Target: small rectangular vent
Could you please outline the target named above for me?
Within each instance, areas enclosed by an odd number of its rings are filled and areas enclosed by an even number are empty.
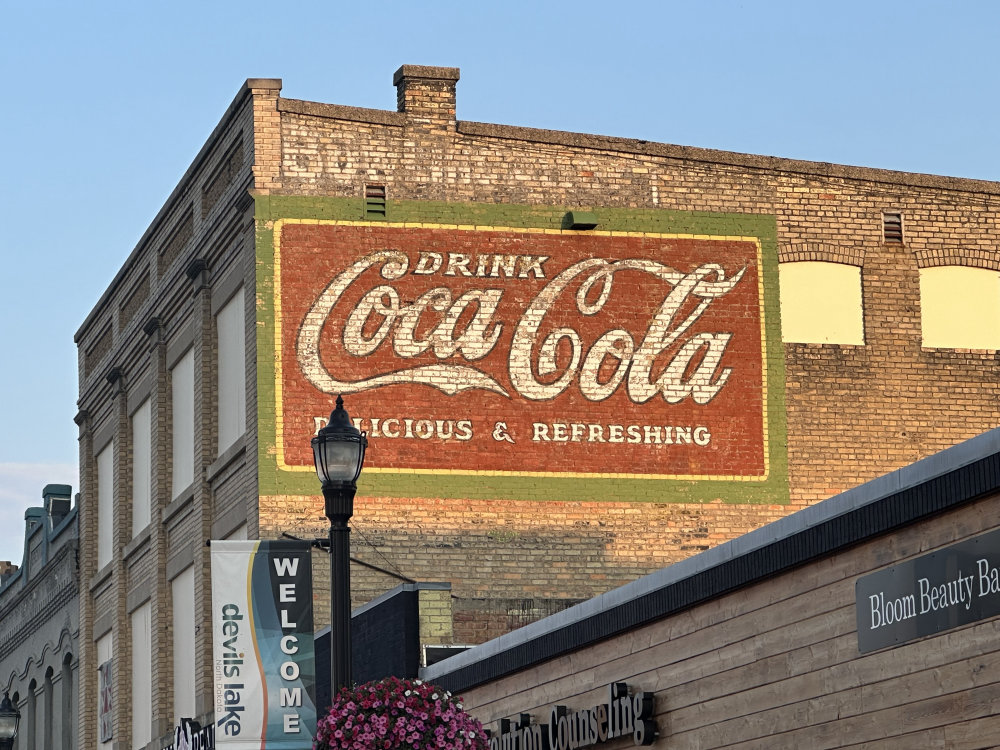
[[[890,243],[903,244],[903,231],[902,214],[898,212],[887,212],[883,214],[883,237],[885,243]]]
[[[365,214],[366,218],[386,218],[386,185],[365,185]]]

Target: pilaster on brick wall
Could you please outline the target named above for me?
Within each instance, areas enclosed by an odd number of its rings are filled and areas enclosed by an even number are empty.
[[[127,590],[128,572],[124,556],[124,549],[131,536],[132,517],[130,504],[122,502],[121,496],[131,494],[131,435],[127,401],[127,391],[122,369],[114,366],[106,378],[111,385],[115,423],[113,449],[113,478],[116,500],[112,521],[112,551],[111,568],[113,620],[112,641],[114,645],[113,670],[116,674],[117,684],[132,687],[132,625],[128,605]],[[133,711],[131,690],[120,689],[115,692],[112,711],[114,746],[132,746]]]
[[[96,702],[94,697],[98,694],[96,645],[93,639],[95,612],[94,602],[90,589],[90,582],[96,571],[96,544],[81,544],[79,551],[80,601],[80,629],[77,701],[77,735],[80,747],[95,747],[97,743],[97,713],[94,709]],[[73,419],[79,428],[80,491],[77,500],[80,540],[93,540],[97,539],[95,479],[96,469],[93,450],[93,424],[90,412],[82,408]]]
[[[427,645],[454,644],[453,624],[452,595],[450,586],[446,589],[422,589],[418,590],[419,616],[419,643]]]
[[[278,111],[278,100],[282,84],[281,79],[265,79],[248,79],[245,85],[253,98],[253,162],[254,188],[264,194],[280,187],[280,169],[282,156],[280,115]]]
[[[408,65],[403,65],[394,74],[393,82],[397,89],[397,110],[407,115],[408,123],[422,129],[442,131],[452,133],[456,132],[456,86],[459,76],[459,68]]]

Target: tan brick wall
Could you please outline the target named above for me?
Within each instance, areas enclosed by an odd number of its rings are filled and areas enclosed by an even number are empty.
[[[272,157],[269,173],[265,156],[254,163],[252,148],[276,154],[277,135],[257,137],[253,127],[254,107],[247,88],[236,97],[226,117],[131,255],[77,335],[80,367],[81,540],[81,605],[79,747],[97,746],[95,624],[111,622],[114,636],[114,739],[116,746],[130,747],[131,643],[129,611],[148,595],[152,606],[153,738],[167,736],[173,725],[173,643],[169,579],[189,565],[195,565],[195,609],[203,622],[196,623],[197,712],[206,719],[210,697],[210,635],[207,625],[210,602],[206,542],[217,523],[221,536],[245,520],[251,537],[256,536],[256,458],[252,448],[235,456],[236,469],[209,471],[218,458],[215,410],[216,345],[214,340],[213,287],[228,273],[239,274],[246,289],[253,290],[252,229],[247,192],[255,176],[264,183],[277,163]],[[195,348],[195,483],[187,496],[174,500],[171,484],[171,413],[169,367],[188,345]],[[147,396],[151,399],[153,508],[149,533],[132,540],[130,499],[131,429],[126,402],[135,407]],[[110,577],[96,580],[96,513],[94,436],[104,440],[111,433],[116,441],[115,533]],[[264,101],[270,93],[273,122],[277,123],[275,81],[249,81]],[[216,484],[228,483],[226,502],[218,509],[213,501]],[[204,272],[187,274],[192,260],[203,260]],[[254,402],[253,375],[249,372],[248,403]],[[252,327],[248,326],[248,355],[253,358]],[[246,433],[251,442],[256,431],[251,424]],[[248,309],[253,308],[253,294],[247,293]],[[232,496],[239,486],[242,505]],[[117,380],[105,377],[117,367]]]
[[[461,122],[427,114],[450,111],[451,73],[432,86],[405,67],[397,77],[400,113],[373,112],[280,99],[282,158],[280,178],[267,189],[273,194],[360,197],[366,181],[386,184],[389,199],[478,204],[560,205],[598,210],[606,207],[773,215],[777,222],[780,260],[824,260],[862,267],[866,346],[785,344],[785,364],[791,505],[699,504],[600,503],[358,498],[353,553],[365,560],[390,560],[404,575],[423,580],[450,580],[460,601],[491,597],[586,598],[996,426],[1000,413],[992,364],[997,354],[921,348],[918,267],[942,260],[992,268],[1000,259],[995,246],[999,217],[998,185],[729,154],[638,142]],[[261,528],[276,530],[307,522],[300,497],[261,500]],[[882,242],[883,211],[900,211],[904,218],[905,244]],[[311,513],[318,515],[319,498],[312,499]],[[354,587],[356,602],[368,592]]]

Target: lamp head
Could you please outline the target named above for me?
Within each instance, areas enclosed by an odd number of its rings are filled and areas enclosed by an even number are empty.
[[[361,472],[367,445],[366,434],[357,429],[351,422],[349,416],[343,406],[343,397],[338,395],[335,408],[330,417],[328,424],[318,432],[311,442],[317,474],[324,487],[336,483],[354,484]]]
[[[16,737],[20,718],[20,713],[10,700],[9,693],[5,690],[3,699],[0,703],[0,740],[11,740]]]

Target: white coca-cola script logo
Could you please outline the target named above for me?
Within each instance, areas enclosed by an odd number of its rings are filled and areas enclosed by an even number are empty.
[[[709,262],[685,274],[652,259],[634,258],[614,261],[595,258],[577,262],[554,277],[527,306],[513,330],[508,362],[509,386],[523,398],[540,401],[556,398],[575,382],[586,399],[597,402],[609,398],[624,383],[629,400],[643,404],[658,395],[671,404],[690,396],[696,404],[706,404],[714,398],[730,378],[731,369],[720,364],[733,333],[690,331],[712,302],[730,292],[741,281],[746,268],[727,278],[722,266]],[[510,398],[509,391],[489,374],[471,364],[454,364],[455,357],[473,364],[494,350],[506,323],[495,318],[504,290],[499,288],[473,289],[457,296],[447,287],[434,287],[407,304],[392,283],[375,285],[343,318],[342,344],[347,354],[363,358],[388,345],[403,361],[429,352],[443,362],[401,369],[354,381],[337,380],[320,359],[320,333],[346,291],[368,270],[379,265],[379,275],[389,283],[400,279],[408,272],[408,256],[397,250],[381,250],[359,259],[330,282],[307,312],[297,335],[296,350],[301,370],[310,383],[324,393],[354,393],[393,384],[424,384],[450,395],[477,388]],[[582,316],[593,316],[602,310],[610,297],[617,273],[638,270],[670,286],[638,346],[630,332],[620,328],[609,329],[590,344],[573,327],[561,327],[539,335],[546,317],[572,285],[576,284],[575,307]],[[672,347],[670,359],[657,377],[652,374],[658,357]],[[431,317],[436,323],[423,338],[417,336]],[[608,361],[617,363],[609,377],[607,365]],[[563,351],[562,366],[556,353]]]

